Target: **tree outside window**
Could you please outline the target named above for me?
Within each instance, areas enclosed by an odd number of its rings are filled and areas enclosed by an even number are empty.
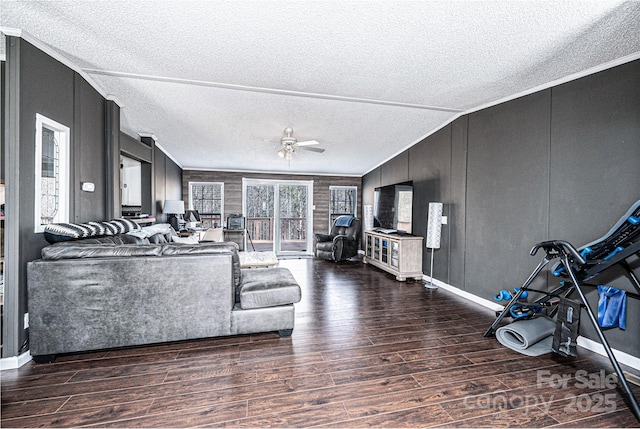
[[[203,228],[221,227],[223,223],[224,191],[224,184],[217,182],[189,182],[189,205],[190,209],[198,211],[201,223]]]
[[[347,215],[356,216],[357,194],[357,187],[351,186],[330,186],[329,213],[329,229],[331,229],[336,218],[343,215]]]
[[[69,173],[69,140],[70,132],[69,128],[39,114],[36,114],[36,141],[35,172],[36,176],[35,203],[35,232],[43,232],[46,224],[68,222],[69,193],[68,189]]]

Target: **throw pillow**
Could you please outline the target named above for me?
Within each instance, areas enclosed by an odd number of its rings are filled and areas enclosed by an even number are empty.
[[[224,240],[223,228],[211,228],[207,230],[206,230],[204,234],[202,236],[200,240],[202,242],[210,242],[208,241],[217,242],[223,242]]]
[[[51,244],[59,242],[91,237],[96,237],[106,235],[111,235],[122,234],[131,231],[140,229],[139,225],[127,219],[115,219],[108,222],[69,223],[64,223],[50,224],[45,227],[44,238]]]
[[[186,237],[172,236],[172,242],[173,242],[181,244],[198,244],[199,242],[197,236],[193,235],[193,236]]]

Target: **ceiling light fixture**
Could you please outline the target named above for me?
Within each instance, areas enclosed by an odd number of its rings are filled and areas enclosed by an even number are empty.
[[[284,134],[280,141],[281,148],[277,152],[278,156],[287,160],[290,161],[297,149],[305,150],[320,153],[324,152],[324,149],[313,147],[309,147],[320,144],[317,140],[299,141],[293,136],[293,129],[289,127],[284,130]],[[269,139],[264,141],[270,141]]]
[[[291,160],[294,151],[295,151],[293,147],[289,145],[287,145],[281,149],[277,152],[279,157],[289,160]]]

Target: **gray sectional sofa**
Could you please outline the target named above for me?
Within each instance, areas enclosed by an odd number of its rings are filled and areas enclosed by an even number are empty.
[[[277,331],[282,335],[291,335],[294,325],[294,303],[301,301],[301,290],[291,273],[285,268],[246,270],[240,269],[236,243],[179,244],[175,243],[150,244],[149,240],[123,235],[115,235],[53,244],[42,249],[42,259],[30,262],[27,269],[28,299],[30,318],[30,351],[36,362],[51,362],[57,354],[211,337]]]

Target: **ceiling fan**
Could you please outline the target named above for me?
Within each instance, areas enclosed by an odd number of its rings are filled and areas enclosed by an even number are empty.
[[[293,128],[288,127],[284,130],[284,134],[280,141],[282,148],[277,152],[279,156],[288,160],[291,160],[293,153],[298,149],[320,153],[324,152],[326,150],[321,148],[311,147],[320,143],[315,140],[299,141],[294,137],[292,136],[293,132]]]

